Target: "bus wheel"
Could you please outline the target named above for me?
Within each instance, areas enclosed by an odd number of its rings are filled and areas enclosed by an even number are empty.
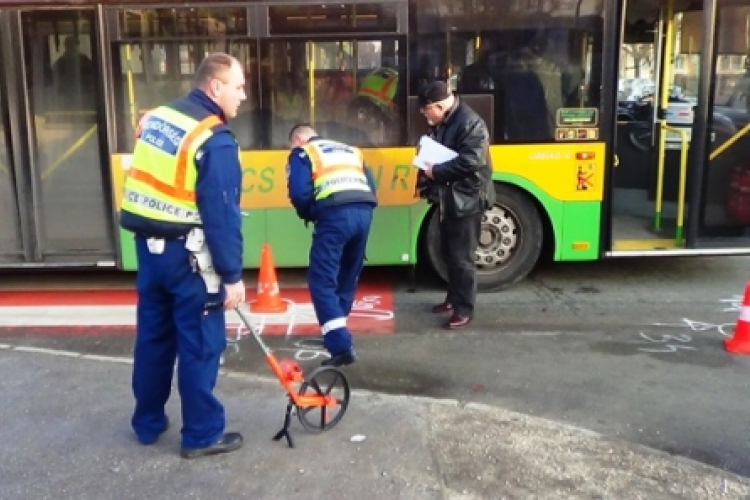
[[[497,197],[495,205],[484,214],[476,257],[478,288],[483,291],[497,291],[512,285],[525,277],[534,267],[540,255],[543,241],[543,229],[541,219],[537,208],[527,196],[518,190],[509,186],[496,183],[495,188]],[[433,210],[428,224],[425,241],[426,245],[426,255],[432,267],[443,280],[447,281],[447,268],[440,249],[439,210]]]

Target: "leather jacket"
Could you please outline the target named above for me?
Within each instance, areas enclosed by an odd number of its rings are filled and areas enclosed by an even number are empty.
[[[458,98],[441,124],[430,128],[429,137],[457,152],[458,156],[452,160],[433,166],[433,179],[427,178],[421,170],[418,175],[416,188],[419,196],[433,203],[440,203],[443,216],[449,218],[460,218],[483,212],[495,203],[495,193],[491,178],[492,167],[489,152],[489,132],[483,120],[467,105]]]

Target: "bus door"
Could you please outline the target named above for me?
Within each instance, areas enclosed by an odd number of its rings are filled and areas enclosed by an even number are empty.
[[[700,143],[692,143],[689,183],[689,203],[697,205],[697,210],[688,214],[687,247],[705,251],[731,251],[743,252],[750,249],[750,99],[750,6],[746,0],[717,1],[703,11],[685,13],[682,20],[682,30],[684,41],[693,43],[683,43],[684,49],[699,53],[693,56],[700,65],[701,71],[695,75],[698,101],[693,134],[699,137],[703,128],[710,127],[711,139]],[[712,37],[706,40],[701,35],[706,25],[711,29]]]
[[[623,21],[618,84],[616,158],[612,179],[611,205],[612,215],[612,251],[622,253],[684,248],[685,202],[685,183],[694,98],[689,85],[680,91],[673,83],[675,52],[676,28],[681,14],[676,14],[673,0],[633,0],[626,3]]]
[[[613,169],[611,199],[611,255],[635,255],[655,253],[706,253],[706,249],[728,253],[743,244],[744,227],[732,217],[733,207],[743,206],[738,195],[744,178],[742,164],[736,158],[750,153],[742,139],[742,124],[747,122],[747,109],[742,113],[743,97],[740,72],[729,69],[744,64],[744,56],[724,62],[720,49],[718,59],[713,57],[715,43],[705,43],[703,36],[704,23],[714,31],[725,21],[729,40],[718,43],[718,48],[733,53],[747,50],[747,7],[725,1],[716,14],[697,9],[702,3],[677,0],[633,0],[628,2],[624,13],[618,87],[618,115],[615,165]],[[750,225],[750,200],[748,196],[748,221]],[[741,16],[742,23],[736,22],[735,16]],[[728,69],[721,73],[722,63]]]
[[[102,150],[105,143],[101,124],[100,87],[100,68],[97,47],[100,39],[97,33],[96,12],[92,9],[7,10],[0,12],[0,51],[5,77],[0,90],[0,196],[5,222],[0,225],[0,266],[85,265],[114,265],[113,221],[105,176],[106,164]]]

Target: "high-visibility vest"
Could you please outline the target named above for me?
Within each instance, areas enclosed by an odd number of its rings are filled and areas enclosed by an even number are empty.
[[[352,193],[361,192],[363,201],[374,199],[364,171],[364,161],[361,151],[355,147],[335,141],[319,139],[310,142],[302,147],[311,161],[314,196],[316,201],[324,200],[333,194],[347,192]]]
[[[358,92],[358,96],[363,96],[373,101],[387,112],[395,112],[395,96],[397,89],[399,76],[397,71],[390,68],[381,68],[369,74],[363,79]]]
[[[179,111],[170,106],[162,106],[147,113],[139,123],[136,143],[132,160],[132,166],[126,179],[121,209],[148,219],[166,222],[194,225],[202,223],[196,202],[195,189],[197,174],[195,156],[198,150],[213,134],[212,128],[223,123],[217,115],[195,111],[195,117]]]

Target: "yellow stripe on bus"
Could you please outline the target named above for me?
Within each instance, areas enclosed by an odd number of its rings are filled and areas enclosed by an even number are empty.
[[[678,248],[675,244],[674,239],[624,239],[622,240],[615,240],[613,243],[613,250],[618,251],[654,250],[665,249],[671,249]]]

